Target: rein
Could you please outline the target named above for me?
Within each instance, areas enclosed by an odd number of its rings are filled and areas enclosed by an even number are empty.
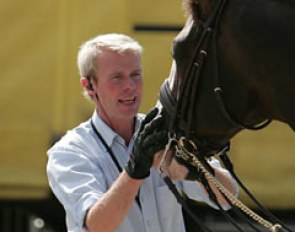
[[[224,100],[223,93],[220,83],[220,77],[217,47],[218,30],[222,14],[228,1],[226,0],[219,0],[214,8],[212,13],[205,23],[198,24],[198,40],[183,80],[176,89],[177,93],[177,97],[175,98],[170,87],[168,78],[163,84],[160,91],[159,99],[164,109],[172,119],[169,125],[169,135],[170,139],[166,147],[160,166],[165,159],[165,155],[172,146],[176,151],[176,156],[195,167],[201,174],[201,181],[208,193],[210,198],[218,207],[226,218],[235,226],[238,231],[243,231],[219,204],[209,182],[213,184],[221,193],[235,212],[255,231],[261,231],[250,222],[249,218],[253,220],[270,231],[273,232],[284,230],[293,232],[271,214],[265,207],[261,205],[241,182],[237,177],[233,170],[232,164],[226,154],[229,149],[229,143],[222,146],[202,141],[201,139],[196,137],[192,130],[194,111],[194,101],[196,98],[198,85],[208,53],[207,51],[212,40],[212,50],[214,57],[214,93],[220,109],[223,115],[232,125],[240,127],[242,129],[258,130],[267,126],[272,121],[268,119],[256,125],[248,125],[235,118],[230,112]],[[255,213],[228,192],[218,181],[210,171],[212,170],[205,157],[205,153],[209,151],[211,155],[220,153],[220,157],[226,167],[242,188],[258,206],[271,220],[277,223],[273,224]],[[186,203],[185,199],[178,191],[168,176],[164,176],[164,180],[178,201],[188,213],[193,218],[203,231],[211,231],[200,222],[195,216]],[[178,126],[184,131],[179,133]],[[185,137],[176,138],[180,135]],[[188,144],[192,149],[187,148]],[[207,145],[204,149],[204,144]]]

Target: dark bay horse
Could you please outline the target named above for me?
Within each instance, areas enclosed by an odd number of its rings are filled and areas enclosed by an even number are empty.
[[[226,149],[231,139],[243,129],[261,129],[274,119],[287,124],[295,131],[295,108],[292,103],[295,96],[295,1],[287,0],[185,0],[184,5],[188,14],[186,24],[174,40],[172,49],[173,63],[169,78],[163,83],[160,93],[160,101],[163,107],[164,115],[168,118],[170,131],[178,138],[184,136],[195,142],[199,156],[208,157]]]
[[[208,152],[226,144],[232,137],[243,129],[252,127],[266,120],[277,120],[285,123],[295,130],[295,107],[291,106],[295,95],[295,2],[286,0],[190,0],[185,2],[189,15],[185,26],[175,39],[173,43],[172,53],[174,60],[168,84],[160,90],[162,97],[161,101],[165,109],[170,109],[170,113],[178,114],[175,120],[177,129],[191,134],[195,138],[199,138],[200,142]],[[170,96],[172,103],[166,100],[166,94]],[[167,93],[168,88],[171,92]]]

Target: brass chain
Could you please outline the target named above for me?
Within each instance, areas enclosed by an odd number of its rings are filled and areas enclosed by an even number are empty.
[[[246,214],[255,221],[260,224],[266,228],[271,232],[277,232],[280,228],[281,230],[282,226],[278,224],[273,224],[263,218],[253,211],[238,199],[223,186],[204,166],[196,156],[185,148],[185,140],[187,140],[183,137],[178,140],[176,152],[176,156],[180,157],[194,166],[199,170],[197,171],[204,173],[205,178],[210,182],[213,183],[216,188],[222,193],[223,193],[230,202]],[[196,149],[196,145],[191,141],[188,141],[189,145],[193,146],[194,149]]]

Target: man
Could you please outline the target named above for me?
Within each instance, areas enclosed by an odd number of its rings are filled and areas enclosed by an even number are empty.
[[[154,155],[157,151],[162,150],[167,142],[167,138],[161,116],[154,120],[158,110],[151,111],[142,123],[144,116],[138,113],[142,95],[142,88],[143,82],[141,60],[142,47],[138,43],[128,36],[119,34],[107,34],[98,36],[88,41],[81,46],[78,56],[78,65],[81,77],[80,82],[84,89],[84,93],[95,103],[95,110],[90,120],[86,121],[70,131],[48,151],[48,161],[47,170],[49,183],[54,193],[63,205],[66,212],[66,220],[68,231],[85,231],[156,232],[180,232],[185,230],[180,206],[159,175],[152,167],[154,161]],[[204,201],[212,205],[198,182],[186,181],[180,181],[184,189],[188,190],[188,194],[198,200]],[[217,178],[227,186],[232,192],[236,191],[234,184],[227,172],[219,168],[217,164],[214,168]],[[220,199],[221,204],[226,204],[224,200]],[[139,129],[139,135],[135,136]]]

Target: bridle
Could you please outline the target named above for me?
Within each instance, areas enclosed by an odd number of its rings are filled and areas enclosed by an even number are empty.
[[[203,175],[201,180],[210,197],[218,206],[222,210],[210,188],[207,179],[214,178],[209,166],[204,157],[209,154],[210,155],[219,154],[221,159],[226,167],[237,181],[240,186],[258,207],[264,212],[266,216],[278,224],[272,224],[257,215],[250,213],[250,217],[256,217],[257,221],[259,222],[271,231],[278,231],[282,229],[285,231],[292,231],[276,218],[260,203],[255,198],[239,179],[233,171],[233,166],[226,153],[229,149],[229,142],[223,145],[217,144],[212,144],[212,142],[205,141],[198,137],[192,128],[194,115],[194,103],[199,81],[202,76],[203,68],[208,55],[209,45],[212,45],[212,55],[214,59],[214,91],[217,103],[222,113],[230,124],[240,129],[258,130],[267,126],[272,121],[269,119],[254,125],[249,125],[235,118],[231,113],[224,100],[222,88],[220,84],[220,76],[217,44],[218,38],[218,31],[222,15],[225,9],[228,0],[218,0],[211,14],[204,23],[201,22],[198,26],[198,33],[195,47],[186,72],[182,81],[177,88],[177,98],[173,95],[168,78],[163,84],[161,88],[159,98],[164,110],[170,118],[169,129],[170,142],[166,147],[166,151],[170,148],[171,144],[175,142],[179,154],[185,154],[180,157],[186,162],[191,162],[199,169],[204,169]],[[192,212],[189,211],[185,201],[179,194],[169,178],[165,177],[165,181],[177,199],[204,231],[211,231],[203,226],[199,219],[195,218]],[[226,191],[221,189],[220,191],[231,206],[236,206],[228,196]],[[243,231],[237,224],[229,219],[239,231]],[[259,231],[255,226],[252,227],[251,222],[247,222],[254,230]],[[241,216],[247,221],[247,217]],[[193,162],[194,158],[198,160]],[[246,207],[245,211],[249,210]]]
[[[185,136],[186,137],[195,141],[199,148],[210,155],[215,154],[225,149],[226,146],[229,146],[229,142],[223,145],[214,144],[199,137],[192,128],[194,116],[194,111],[196,104],[193,104],[196,99],[196,94],[198,91],[198,84],[202,76],[202,72],[208,55],[209,46],[212,45],[212,56],[214,60],[214,86],[213,88],[216,100],[223,115],[232,126],[241,129],[258,130],[263,128],[272,123],[270,119],[254,125],[249,125],[234,117],[227,105],[224,99],[222,87],[220,84],[220,77],[217,43],[218,39],[218,31],[222,15],[228,1],[226,0],[218,0],[211,14],[205,22],[200,22],[198,25],[196,44],[182,81],[180,85],[176,87],[178,93],[177,97],[173,96],[168,79],[164,82],[160,90],[159,99],[164,109],[171,119],[169,129],[169,130],[176,134],[180,129]],[[178,124],[180,128],[176,128]]]

